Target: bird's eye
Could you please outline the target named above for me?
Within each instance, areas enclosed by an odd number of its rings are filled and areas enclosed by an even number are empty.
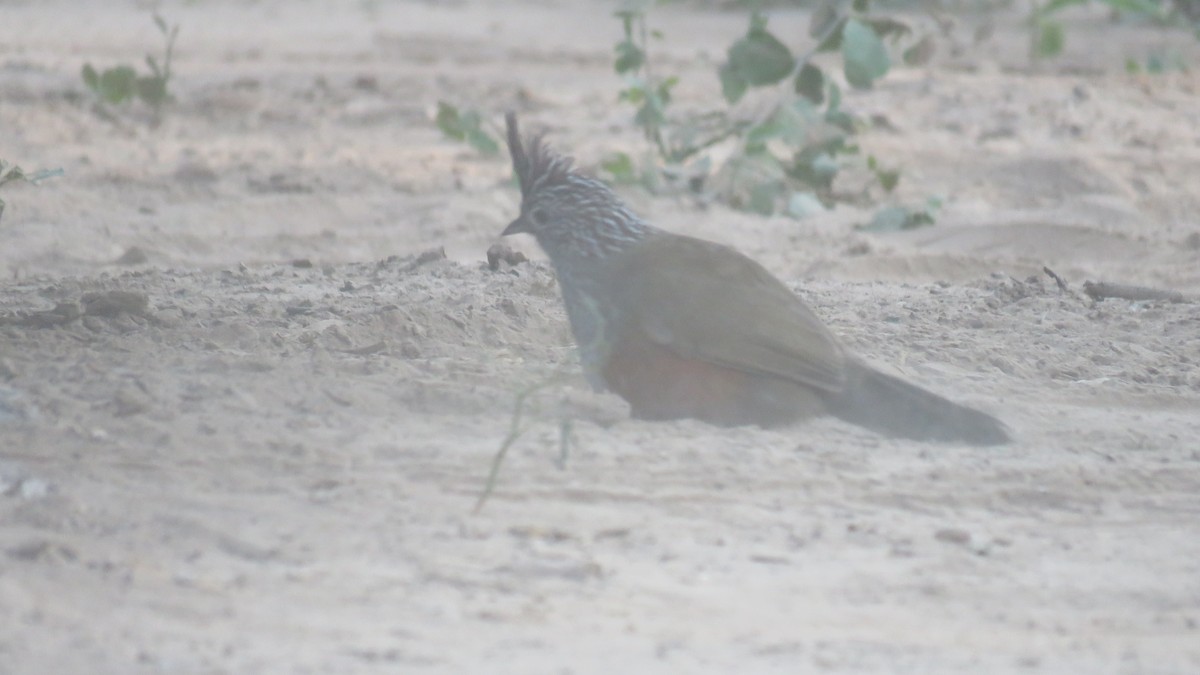
[[[533,225],[538,226],[544,225],[546,221],[546,215],[543,209],[536,207],[529,212],[529,218]]]

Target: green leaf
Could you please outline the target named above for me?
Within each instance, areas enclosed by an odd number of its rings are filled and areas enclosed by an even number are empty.
[[[645,61],[645,52],[630,40],[626,40],[619,43],[615,46],[616,56],[614,63],[614,68],[617,73],[621,74],[641,68]]]
[[[751,187],[747,204],[748,209],[762,215],[770,215],[774,212],[777,201],[783,190],[782,184],[777,183],[759,183]]]
[[[97,91],[103,100],[109,103],[118,104],[130,99],[135,94],[137,76],[136,72],[131,66],[120,66],[103,71],[100,75],[97,85]]]
[[[640,105],[645,98],[645,89],[640,79],[631,79],[628,87],[620,92],[618,96],[618,101],[627,101],[634,105]]]
[[[880,169],[875,172],[877,179],[886,192],[892,192],[898,184],[901,175],[901,171],[897,169],[889,170]]]
[[[1035,27],[1034,48],[1035,57],[1046,58],[1057,56],[1063,51],[1065,40],[1064,26],[1059,22],[1047,20],[1040,20]]]
[[[847,133],[856,133],[857,119],[850,114],[840,111],[832,111],[826,114],[825,118],[827,122]]]
[[[890,61],[886,49],[876,33],[871,27],[855,19],[849,19],[843,31],[842,52],[846,79],[853,87],[862,89],[870,88],[874,81],[886,74],[890,66]]]
[[[168,27],[166,22],[159,14],[155,13],[153,16],[153,20],[155,24],[158,28],[164,35],[168,34]]]
[[[817,52],[833,52],[841,49],[844,41],[844,32],[847,19],[842,18],[838,20],[838,27],[832,30],[828,37],[817,46]]]
[[[1154,73],[1162,73],[1174,71],[1188,73],[1188,68],[1180,54],[1172,51],[1173,52],[1154,52],[1149,55],[1146,62],[1147,72]]]
[[[861,20],[866,24],[869,25],[880,39],[892,39],[894,42],[912,33],[912,29],[909,25],[898,20],[887,17],[869,17]]]
[[[609,174],[614,182],[620,184],[631,184],[636,182],[638,178],[636,168],[632,159],[627,153],[619,152],[609,156],[601,162],[601,168]]]
[[[750,128],[745,135],[745,144],[748,152],[764,149],[767,141],[778,138],[795,147],[801,147],[806,144],[811,126],[817,115],[808,99],[798,98],[788,103],[781,105],[762,123]]]
[[[927,210],[911,210],[902,206],[888,206],[877,212],[868,224],[862,225],[857,228],[862,231],[881,233],[886,232],[895,232],[913,229],[924,226],[932,225],[934,221],[933,217]]]
[[[873,232],[895,232],[907,229],[910,215],[908,209],[900,206],[890,206],[882,209],[875,214],[869,223],[858,228],[864,231]]]
[[[457,140],[464,140],[465,136],[459,112],[456,107],[439,100],[436,118],[436,124],[445,136]]]
[[[698,194],[703,193],[705,184],[711,173],[711,160],[706,154],[690,164],[686,169],[690,175],[688,177],[688,186],[691,191]]]
[[[851,153],[851,147],[847,145],[845,135],[834,135],[809,144],[794,156],[790,165],[787,169],[787,174],[794,179],[816,189],[819,193],[830,189],[834,178],[841,168],[835,155]]]
[[[732,207],[749,210],[766,215],[774,212],[777,203],[785,190],[784,180],[786,175],[778,161],[768,153],[760,152],[734,156],[728,161],[723,169],[727,174],[728,185],[725,196]]]
[[[622,0],[621,5],[616,14],[623,15],[627,14],[632,16],[639,17],[643,15],[649,10],[653,8],[657,0]]]
[[[625,100],[638,107],[635,116],[635,122],[643,131],[645,136],[658,144],[661,140],[661,127],[666,122],[665,109],[670,99],[670,91],[678,82],[678,78],[670,77],[650,89],[645,80],[639,77],[626,76],[627,88],[620,93],[619,100]]]
[[[657,94],[646,97],[644,102],[639,108],[635,116],[635,123],[642,128],[649,134],[655,134],[665,121],[664,106],[662,99]]]
[[[875,176],[877,180],[886,192],[892,192],[898,183],[901,174],[900,170],[896,169],[892,170],[884,169],[873,155],[868,155],[867,162],[867,167]]]
[[[89,62],[82,67],[81,76],[86,86],[94,92],[98,93],[99,81],[99,75],[93,66]]]
[[[478,128],[480,121],[480,116],[478,112],[472,109],[465,109],[460,112],[460,123],[465,134],[465,132],[472,128]]]
[[[137,93],[138,97],[146,103],[156,108],[165,103],[168,98],[166,83],[166,79],[156,76],[139,77],[136,83]]]
[[[1086,4],[1089,0],[1053,0],[1037,10],[1032,17],[1035,22],[1050,15],[1058,12],[1066,8],[1078,5]]]
[[[0,186],[5,184],[14,180],[18,180],[23,174],[19,166],[10,165],[7,161],[0,159]]]
[[[728,49],[728,67],[750,86],[762,86],[777,83],[789,75],[795,67],[795,61],[789,49],[765,28],[766,22],[764,17],[756,15],[751,18],[751,27],[747,34]]]
[[[781,135],[779,127],[775,120],[771,118],[760,124],[754,126],[747,130],[744,141],[745,151],[749,153],[766,152],[766,142]]]
[[[1136,16],[1159,20],[1166,18],[1166,4],[1160,5],[1149,0],[1099,0],[1110,7],[1119,12],[1125,12]]]
[[[842,20],[839,11],[839,3],[835,1],[831,1],[823,4],[812,14],[809,24],[808,33],[810,37],[816,38],[831,30],[834,24]]]
[[[817,214],[827,212],[826,208],[815,194],[808,192],[796,192],[789,198],[786,210],[787,214],[798,219],[802,219]]]
[[[825,85],[826,79],[822,70],[811,63],[806,63],[801,69],[795,80],[795,91],[809,101],[816,105],[823,103],[825,98]]]
[[[727,53],[728,61],[718,70],[723,94],[728,102],[735,103],[741,99],[750,87],[773,84],[787,77],[795,67],[795,61],[789,49],[766,29],[766,18],[754,13],[747,34],[730,46]]]
[[[461,112],[454,106],[443,101],[439,101],[436,122],[439,129],[449,138],[466,142],[481,154],[492,155],[499,153],[499,144],[489,135],[481,129],[482,120],[478,112],[471,110]]]
[[[829,82],[829,103],[826,109],[831,113],[839,112],[842,95],[840,87],[834,82]]]
[[[815,157],[810,166],[813,172],[813,175],[823,179],[826,185],[830,184],[840,169],[839,165],[832,155],[825,153],[821,153]]]
[[[466,139],[469,144],[480,153],[488,156],[492,156],[499,153],[499,145],[493,138],[477,126],[466,130]]]
[[[722,93],[728,103],[737,103],[744,95],[748,89],[749,85],[745,79],[727,62],[719,70],[719,76],[722,87]]]
[[[670,102],[672,89],[679,83],[679,78],[676,76],[671,76],[660,82],[656,90],[664,105]]]
[[[936,50],[936,46],[934,41],[932,35],[925,35],[918,41],[903,52],[903,59],[905,63],[911,66],[921,66],[927,64],[932,58]]]
[[[633,22],[635,15],[635,13],[631,11],[618,11],[613,14],[622,20],[623,32],[626,40],[632,40],[632,35]]]

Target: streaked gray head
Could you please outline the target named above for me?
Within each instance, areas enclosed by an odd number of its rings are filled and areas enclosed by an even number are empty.
[[[572,159],[549,150],[539,135],[524,143],[520,137],[515,113],[506,114],[508,144],[522,193],[521,214],[503,231],[502,236],[520,233],[532,234],[557,266],[572,258],[594,259],[620,250],[644,237],[652,228],[630,211],[606,184],[572,170]]]

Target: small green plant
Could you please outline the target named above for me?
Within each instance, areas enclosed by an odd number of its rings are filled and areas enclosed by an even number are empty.
[[[499,144],[492,136],[482,129],[482,117],[479,112],[469,109],[461,111],[456,107],[443,101],[439,101],[435,120],[438,127],[446,137],[456,140],[465,142],[483,155],[492,156],[499,153]]]
[[[936,215],[942,204],[942,199],[935,197],[931,197],[926,200],[925,204],[919,207],[912,207],[900,205],[885,206],[876,212],[869,223],[858,226],[858,230],[877,233],[903,231],[934,224]]]
[[[1155,51],[1148,54],[1143,62],[1131,57],[1127,58],[1125,66],[1127,73],[1132,74],[1148,73],[1154,75],[1172,72],[1188,72],[1189,68],[1183,58],[1178,52],[1170,51]]]
[[[40,170],[30,174],[18,167],[0,158],[0,187],[12,182],[27,182],[33,184],[37,184],[41,181],[49,178],[62,175],[64,171],[60,168],[48,170]],[[0,198],[0,218],[2,218],[5,206],[5,202]]]
[[[677,77],[657,79],[651,73],[650,62],[647,56],[649,35],[661,40],[661,32],[647,30],[645,18],[644,1],[634,6],[618,11],[616,15],[623,23],[624,39],[615,46],[614,68],[618,74],[626,75],[626,86],[619,94],[619,100],[627,102],[636,108],[635,121],[663,158],[675,161],[683,160],[689,152],[685,149],[668,146],[663,134],[666,121],[666,110],[671,100],[671,91],[679,81]]]
[[[838,199],[833,190],[834,177],[860,152],[853,138],[864,124],[841,108],[842,92],[838,84],[812,59],[819,52],[836,52],[841,58],[843,80],[853,88],[869,88],[890,70],[893,61],[885,41],[906,43],[913,32],[904,22],[870,13],[869,0],[855,0],[851,4],[831,3],[815,13],[808,32],[814,46],[797,56],[769,30],[766,15],[752,13],[746,34],[728,48],[726,60],[717,73],[726,103],[725,109],[686,116],[670,115],[671,94],[679,79],[653,73],[649,39],[662,39],[662,34],[647,28],[648,1],[634,2],[616,13],[622,24],[623,38],[615,46],[614,70],[626,79],[618,98],[635,106],[635,122],[655,150],[658,171],[638,170],[632,158],[621,152],[601,164],[616,182],[640,182],[655,190],[659,175],[668,179],[685,179],[689,188],[699,192],[712,177],[716,196],[735,207],[768,214],[781,210],[799,217],[833,204]],[[867,157],[864,168],[888,194],[900,180],[900,170],[885,167],[873,157]],[[902,53],[907,62],[919,64],[931,56],[932,41],[922,37]],[[706,150],[731,138],[736,140],[734,151],[715,170]],[[755,117],[739,116],[735,106],[757,89],[764,93]]]
[[[161,62],[154,56],[147,53],[145,60],[150,71],[148,75],[139,74],[135,68],[129,65],[119,65],[99,72],[91,63],[84,64],[81,75],[85,85],[105,103],[117,105],[138,99],[149,105],[157,115],[170,98],[168,84],[172,75],[172,63],[174,47],[179,31],[179,25],[170,27],[160,15],[155,14],[152,19],[166,42]]]
[[[1031,34],[1031,52],[1034,58],[1052,58],[1061,54],[1066,44],[1066,29],[1058,17],[1065,9],[1090,4],[1093,0],[1051,0],[1045,4],[1036,4],[1029,19]],[[1158,25],[1185,24],[1194,23],[1193,29],[1200,28],[1200,22],[1190,16],[1188,0],[1183,0],[1171,3],[1148,0],[1097,0],[1110,8],[1114,12],[1148,21]]]

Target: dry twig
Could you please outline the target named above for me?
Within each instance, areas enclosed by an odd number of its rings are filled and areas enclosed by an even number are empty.
[[[1099,301],[1108,298],[1115,298],[1133,301],[1165,301],[1175,303],[1189,302],[1182,292],[1131,285],[1103,282],[1086,281],[1083,285],[1084,292],[1094,300]]]
[[[1067,283],[1057,274],[1047,266],[1043,266],[1043,271],[1055,281],[1061,292],[1069,292]]]
[[[473,513],[479,513],[494,489],[500,467],[509,449],[529,427],[521,425],[526,403],[529,397],[545,388],[563,383],[566,373],[559,372],[518,392],[516,397],[508,433],[494,456],[484,488],[473,509]],[[560,466],[564,464],[567,454],[566,445],[570,436],[570,427],[568,422],[560,430],[560,441],[563,445],[560,457]]]

